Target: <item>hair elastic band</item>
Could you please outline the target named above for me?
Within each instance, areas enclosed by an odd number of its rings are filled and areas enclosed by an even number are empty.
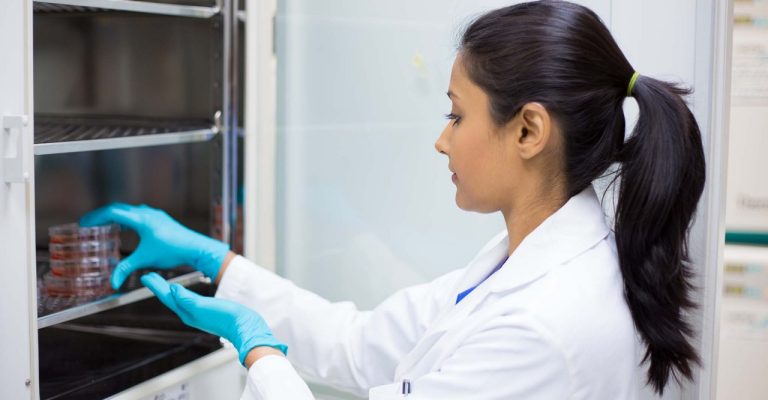
[[[632,96],[632,92],[634,88],[636,82],[640,74],[639,72],[635,71],[632,76],[629,82],[627,90],[627,97],[631,97]]]

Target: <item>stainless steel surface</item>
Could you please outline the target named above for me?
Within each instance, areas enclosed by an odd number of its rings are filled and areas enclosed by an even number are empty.
[[[224,80],[224,121],[225,125],[223,169],[225,173],[223,182],[222,209],[222,239],[236,248],[238,244],[236,240],[238,229],[238,198],[239,186],[242,182],[239,164],[240,153],[239,149],[240,139],[239,141],[241,123],[240,116],[242,111],[240,101],[243,91],[240,83],[242,76],[244,62],[241,43],[243,39],[241,28],[244,21],[239,20],[241,5],[240,0],[227,0],[224,4],[223,16],[224,20],[224,47],[225,51]]]
[[[50,226],[77,221],[85,213],[98,207],[117,201],[133,204],[145,204],[162,209],[191,229],[204,234],[212,234],[212,217],[215,207],[212,197],[218,195],[218,181],[216,168],[220,157],[220,135],[216,135],[211,141],[172,145],[47,155],[35,157],[36,180],[35,185],[36,240],[38,249],[46,250],[49,240],[47,233]],[[133,232],[125,231],[121,233],[121,251],[125,256],[137,245],[137,237]]]
[[[221,198],[221,240],[227,243],[234,244],[232,234],[236,207],[233,207],[233,203],[236,199],[236,186],[237,178],[236,157],[237,139],[235,129],[238,125],[233,123],[233,117],[237,115],[237,103],[236,99],[237,91],[236,83],[237,79],[237,61],[236,34],[238,24],[236,20],[237,6],[236,0],[224,0],[222,13],[223,19],[223,47],[224,51],[223,64],[223,84],[222,117],[224,124],[222,143],[223,148],[221,168],[223,172],[221,182],[222,187]]]
[[[41,329],[96,313],[122,306],[152,297],[153,295],[147,288],[140,288],[127,293],[120,293],[89,303],[81,305],[68,309],[38,318],[38,328]],[[168,280],[171,282],[178,283],[185,286],[200,282],[204,279],[198,271]]]
[[[222,146],[214,115],[222,109],[223,47],[223,26],[221,14],[209,19],[185,18],[134,13],[113,12],[109,13],[35,13],[34,22],[35,117],[37,141],[35,162],[36,180],[35,215],[38,248],[45,248],[47,226],[76,221],[86,212],[114,201],[149,205],[163,209],[189,227],[204,234],[212,234],[212,212],[221,200]],[[130,237],[123,251],[130,251],[136,239]],[[64,143],[60,140],[85,139],[89,141]],[[200,3],[205,0],[179,0]],[[128,141],[114,138],[130,136]],[[60,144],[48,145],[52,140]]]
[[[113,10],[146,13],[174,16],[201,18],[210,18],[220,13],[221,8],[218,4],[210,7],[188,5],[168,4],[157,2],[125,0],[44,0],[46,1],[35,0],[34,12],[79,12]]]
[[[210,19],[183,18],[158,15],[114,12],[116,13],[36,13],[34,24],[34,90],[36,115],[71,116],[142,121],[204,121],[202,128],[213,126],[212,115],[222,107],[222,19],[220,15]]]
[[[229,225],[222,209],[235,199],[230,152],[237,148],[228,138],[238,134],[231,126],[231,85],[230,23],[222,13],[229,0],[74,0],[28,1],[34,8],[34,48],[35,132],[35,218],[38,254],[46,254],[48,226],[77,221],[85,212],[114,201],[153,206],[164,210],[185,225],[206,235],[216,231],[216,224]],[[82,398],[103,398],[146,381],[162,373],[199,358],[221,346],[216,338],[206,344],[197,339],[155,331],[167,327],[153,322],[164,312],[180,325],[179,319],[159,303],[146,288],[140,288],[37,318],[41,369],[39,384],[43,398],[78,395]],[[126,257],[139,242],[134,231],[121,232],[121,254]],[[191,273],[171,280],[189,286],[202,281],[200,273]],[[122,316],[137,323],[126,327],[104,318]],[[37,269],[44,270],[47,263],[40,261]],[[131,365],[124,369],[126,359],[132,359]]]

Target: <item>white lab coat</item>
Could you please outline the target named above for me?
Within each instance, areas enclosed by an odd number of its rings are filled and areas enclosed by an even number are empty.
[[[372,311],[360,311],[350,302],[331,303],[240,257],[234,259],[223,277],[216,295],[244,304],[261,313],[277,337],[289,345],[288,360],[274,356],[262,358],[250,368],[243,399],[280,399],[301,400],[313,398],[291,365],[308,379],[374,399],[399,399],[404,379],[410,382],[409,400],[438,399],[521,399],[532,400],[573,399],[637,399],[638,389],[639,342],[623,292],[623,285],[614,242],[594,190],[590,187],[570,200],[525,238],[502,267],[456,305],[456,295],[479,282],[507,255],[508,243],[506,232],[496,235],[465,268],[451,272],[429,283],[399,290]]]

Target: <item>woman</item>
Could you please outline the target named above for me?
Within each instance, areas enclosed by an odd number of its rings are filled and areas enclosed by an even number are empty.
[[[704,184],[704,159],[698,127],[682,96],[688,92],[674,85],[636,74],[597,15],[582,6],[556,0],[515,5],[490,12],[473,22],[464,33],[452,72],[448,93],[453,105],[435,148],[448,157],[459,208],[486,213],[501,211],[508,228],[490,241],[468,265],[431,282],[397,292],[372,311],[358,311],[351,303],[331,303],[229,252],[227,246],[184,228],[160,210],[116,204],[93,212],[81,220],[86,226],[114,221],[137,230],[142,239],[137,251],[117,266],[112,283],[117,288],[129,273],[144,266],[193,265],[220,285],[215,299],[198,296],[151,273],[141,280],[187,323],[231,340],[250,374],[243,398],[304,399],[312,397],[291,365],[311,379],[371,398],[460,399],[636,399],[641,385],[634,374],[642,362],[647,371],[647,383],[661,394],[672,376],[690,378],[698,357],[691,343],[692,329],[682,316],[692,307],[686,241],[688,229]],[[592,183],[613,166],[620,181],[614,226],[609,228]],[[627,140],[622,106],[626,96],[634,96],[640,107],[639,121]],[[288,363],[283,342],[291,349]]]

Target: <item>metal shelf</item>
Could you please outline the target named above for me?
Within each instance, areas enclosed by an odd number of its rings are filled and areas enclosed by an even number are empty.
[[[92,12],[115,11],[123,11],[196,18],[210,18],[221,13],[221,8],[220,1],[217,1],[215,6],[200,6],[169,4],[145,1],[123,0],[34,0],[34,12],[51,13]]]
[[[35,121],[34,155],[41,155],[152,146],[206,141],[211,139],[218,133],[218,129],[205,121],[162,121],[92,118],[71,118],[36,116]]]
[[[141,288],[125,293],[120,293],[101,299],[47,315],[38,318],[38,329],[44,328],[100,312],[129,304],[152,297],[154,295],[146,288]],[[188,286],[195,283],[207,281],[200,272],[193,272],[168,280],[172,283],[178,283],[184,286]]]

